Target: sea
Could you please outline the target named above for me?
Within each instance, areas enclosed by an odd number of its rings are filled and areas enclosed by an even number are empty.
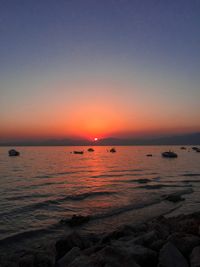
[[[57,147],[15,147],[21,154],[17,157],[8,157],[9,147],[0,147],[0,254],[9,251],[21,250],[25,247],[36,247],[50,241],[56,240],[69,233],[75,229],[85,234],[96,233],[100,234],[112,231],[124,224],[139,224],[160,215],[171,216],[199,211],[200,203],[200,153],[195,152],[191,147],[187,146],[183,150],[178,146],[116,146],[116,153],[109,153],[111,147],[101,146],[94,146],[94,152],[88,152],[88,147]],[[90,216],[90,221],[74,228],[60,222],[69,219],[74,215]],[[163,158],[161,153],[170,150],[178,153],[178,158]],[[168,197],[173,194],[180,195],[184,200],[175,202],[169,201]],[[84,154],[73,154],[73,150],[84,151]],[[152,154],[152,157],[147,157],[147,154]]]

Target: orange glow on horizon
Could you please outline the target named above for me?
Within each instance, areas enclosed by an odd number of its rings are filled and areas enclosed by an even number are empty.
[[[195,115],[192,120],[188,114],[188,119],[183,116],[178,116],[174,119],[174,111],[170,109],[166,113],[162,101],[153,105],[147,97],[140,100],[140,95],[135,94],[127,100],[124,92],[123,96],[117,93],[124,90],[123,86],[117,85],[121,88],[115,88],[115,84],[97,82],[93,84],[90,80],[87,85],[81,84],[67,84],[63,89],[61,85],[53,85],[48,91],[49,97],[41,97],[33,99],[26,113],[22,104],[19,106],[1,120],[1,126],[0,139],[39,139],[80,139],[84,138],[91,141],[95,141],[109,137],[118,137],[123,138],[146,136],[150,134],[168,134],[192,132],[199,130],[199,125],[197,128],[197,120]],[[73,94],[68,96],[66,88],[72,89]],[[187,127],[184,125],[187,119]],[[134,92],[134,86],[131,90]]]

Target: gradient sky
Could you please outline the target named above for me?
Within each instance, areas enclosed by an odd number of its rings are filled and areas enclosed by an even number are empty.
[[[200,29],[200,0],[194,0],[45,0],[0,0],[0,140],[5,140],[29,138],[59,138],[72,137],[101,138],[111,136],[129,137],[192,132],[200,131]]]

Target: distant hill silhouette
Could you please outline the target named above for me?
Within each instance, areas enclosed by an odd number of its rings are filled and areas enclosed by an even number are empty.
[[[90,146],[94,145],[101,146],[114,146],[123,145],[121,146],[130,145],[199,145],[200,143],[200,133],[194,133],[190,134],[180,135],[175,135],[166,137],[144,138],[116,138],[112,137],[98,140],[99,141],[93,142],[83,139],[78,140],[72,139],[64,139],[58,140],[54,139],[42,141],[34,140],[25,141],[21,140],[22,141],[4,142],[0,142],[0,146]]]

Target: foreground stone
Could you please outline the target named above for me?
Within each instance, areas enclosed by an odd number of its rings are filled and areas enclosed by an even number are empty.
[[[46,249],[30,250],[25,252],[21,255],[10,257],[9,256],[4,259],[0,258],[0,266],[3,267],[122,267],[200,267],[200,237],[199,233],[200,221],[200,213],[188,215],[181,215],[176,217],[168,218],[161,216],[150,221],[136,226],[130,225],[126,225],[110,233],[106,233],[99,235],[95,234],[85,235],[84,236],[76,232],[71,233],[47,248]]]
[[[164,245],[160,252],[159,259],[159,267],[189,267],[189,266],[186,260],[180,252],[172,243],[168,242],[168,243]]]
[[[191,267],[200,267],[200,246],[196,247],[195,247],[192,252],[190,256],[190,259]]]

